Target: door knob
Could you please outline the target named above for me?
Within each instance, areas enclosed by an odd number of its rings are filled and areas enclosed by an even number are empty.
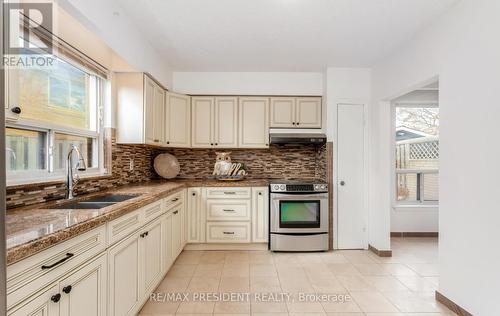
[[[341,180],[343,181],[340,181],[340,185],[343,186],[345,185],[345,181]]]

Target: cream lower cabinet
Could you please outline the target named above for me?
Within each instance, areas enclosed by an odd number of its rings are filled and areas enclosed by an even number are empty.
[[[53,283],[44,290],[38,293],[28,300],[21,306],[12,310],[8,311],[7,315],[14,316],[24,316],[28,315],[33,316],[58,316],[59,314],[60,305],[56,302],[53,302],[53,296],[59,294],[59,287],[58,283]]]
[[[189,188],[187,191],[187,205],[186,209],[187,221],[187,243],[201,243],[205,242],[205,225],[204,206],[202,194],[203,191],[202,188]]]
[[[269,234],[269,198],[268,187],[253,187],[252,190],[252,242],[268,242]]]
[[[163,252],[166,250],[162,241],[163,231],[166,227],[162,216],[144,227],[139,235],[140,239],[140,283],[141,285],[140,296],[143,297],[147,295],[154,290],[157,284],[162,278],[165,270],[163,258]]]

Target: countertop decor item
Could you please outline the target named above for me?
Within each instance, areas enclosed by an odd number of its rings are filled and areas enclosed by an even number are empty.
[[[217,180],[232,181],[243,180],[247,174],[246,167],[243,163],[232,163],[231,161],[230,152],[217,152],[216,162],[214,166],[213,174]]]
[[[176,157],[168,153],[164,153],[157,156],[154,160],[154,169],[158,175],[164,178],[169,179],[175,178],[179,174],[180,170],[180,165]]]

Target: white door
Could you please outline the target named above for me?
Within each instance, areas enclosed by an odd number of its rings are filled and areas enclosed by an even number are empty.
[[[215,137],[214,144],[216,148],[236,148],[238,144],[238,124],[237,126],[238,118],[238,98],[234,97],[217,97],[215,100],[215,112],[214,133]]]
[[[139,306],[139,302],[140,298],[139,293],[139,269],[140,263],[139,248],[139,234],[135,234],[121,242],[109,250],[109,293],[108,297],[109,311],[109,316],[134,315]]]
[[[166,94],[165,135],[165,139],[167,146],[174,147],[190,147],[191,141],[191,113],[190,96],[168,92]]]
[[[140,246],[141,262],[140,266],[141,286],[141,291],[140,295],[143,296],[152,291],[162,276],[163,270],[162,245],[162,229],[163,227],[161,218],[159,218],[140,230]]]
[[[275,98],[270,98],[270,127],[275,128],[290,128],[295,127],[296,120],[295,119],[295,98],[291,97],[279,97]]]
[[[295,126],[299,128],[321,128],[322,111],[322,101],[321,97],[305,97],[301,98],[296,98],[296,119]]]
[[[61,295],[60,308],[60,316],[103,316],[107,315],[107,265],[107,256],[104,254],[82,267],[60,282]]]
[[[241,97],[239,100],[239,148],[269,148],[269,98],[253,97]]]
[[[337,192],[338,210],[337,229],[338,233],[337,240],[339,249],[361,249],[366,247],[366,213],[364,207],[364,106],[360,105],[338,104],[337,145],[338,156],[337,161]]]
[[[214,140],[213,129],[213,117],[214,97],[191,97],[192,107],[192,123],[192,140],[191,144],[193,148],[208,148],[213,147]]]

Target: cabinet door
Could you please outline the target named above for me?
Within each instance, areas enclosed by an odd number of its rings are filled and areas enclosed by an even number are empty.
[[[139,280],[139,269],[140,265],[139,246],[139,235],[135,234],[121,242],[109,250],[108,256],[109,264],[109,293],[108,297],[109,301],[109,316],[135,315],[139,306],[140,297],[139,292],[140,287]]]
[[[182,229],[181,225],[182,225],[181,213],[181,208],[178,206],[172,210],[172,243],[173,259],[175,260],[180,253],[182,249],[181,248],[181,243],[182,243],[181,239]]]
[[[192,140],[191,145],[195,148],[208,148],[213,147],[214,142],[213,127],[213,119],[214,97],[192,97],[191,102],[192,100]]]
[[[58,316],[60,311],[60,305],[57,300],[54,302],[55,295],[61,295],[59,292],[59,287],[58,283],[55,283],[42,292],[36,293],[35,295],[31,296],[29,301],[22,305],[18,307],[12,309],[7,312],[7,315],[12,316],[24,316],[28,315],[33,316]]]
[[[140,296],[143,297],[152,291],[160,280],[164,271],[163,267],[162,250],[162,222],[161,218],[158,218],[140,230],[140,256],[141,263],[139,267],[140,271],[140,279],[141,287]]]
[[[268,242],[269,217],[269,210],[268,187],[256,187],[252,189],[252,242]]]
[[[60,316],[104,316],[108,313],[106,312],[107,302],[107,280],[106,253],[96,259],[80,268],[64,279],[60,283],[61,298],[60,303]]]
[[[154,138],[153,142],[158,145],[162,144],[165,140],[164,133],[164,121],[165,99],[165,93],[163,89],[159,86],[155,84],[154,97],[154,125],[153,123],[154,129]]]
[[[165,139],[167,146],[174,147],[190,147],[191,141],[191,110],[190,97],[185,95],[168,92],[166,94],[165,134]]]
[[[164,270],[167,271],[172,264],[174,260],[173,256],[172,241],[172,220],[173,216],[172,212],[167,212],[162,219],[164,228],[162,232],[163,233],[162,244]]]
[[[155,113],[155,91],[156,85],[153,80],[146,76],[144,76],[144,127],[145,143],[151,144],[155,144],[155,117],[154,119]]]
[[[296,126],[300,128],[321,128],[322,122],[322,101],[321,97],[306,97],[302,98],[296,98]]]
[[[215,138],[214,145],[218,148],[236,148],[238,144],[238,99],[235,97],[217,97],[215,100],[215,113],[214,132]]]
[[[295,113],[296,115],[295,104],[295,98],[270,98],[270,127],[281,128],[290,128],[295,127],[296,120]]]
[[[243,97],[239,99],[239,147],[244,148],[265,148],[269,147],[269,98],[253,97]]]
[[[204,223],[202,219],[202,215],[203,211],[202,206],[202,199],[201,188],[188,188],[187,207],[186,209],[188,222],[187,227],[187,243],[201,243],[205,241],[204,227]]]

